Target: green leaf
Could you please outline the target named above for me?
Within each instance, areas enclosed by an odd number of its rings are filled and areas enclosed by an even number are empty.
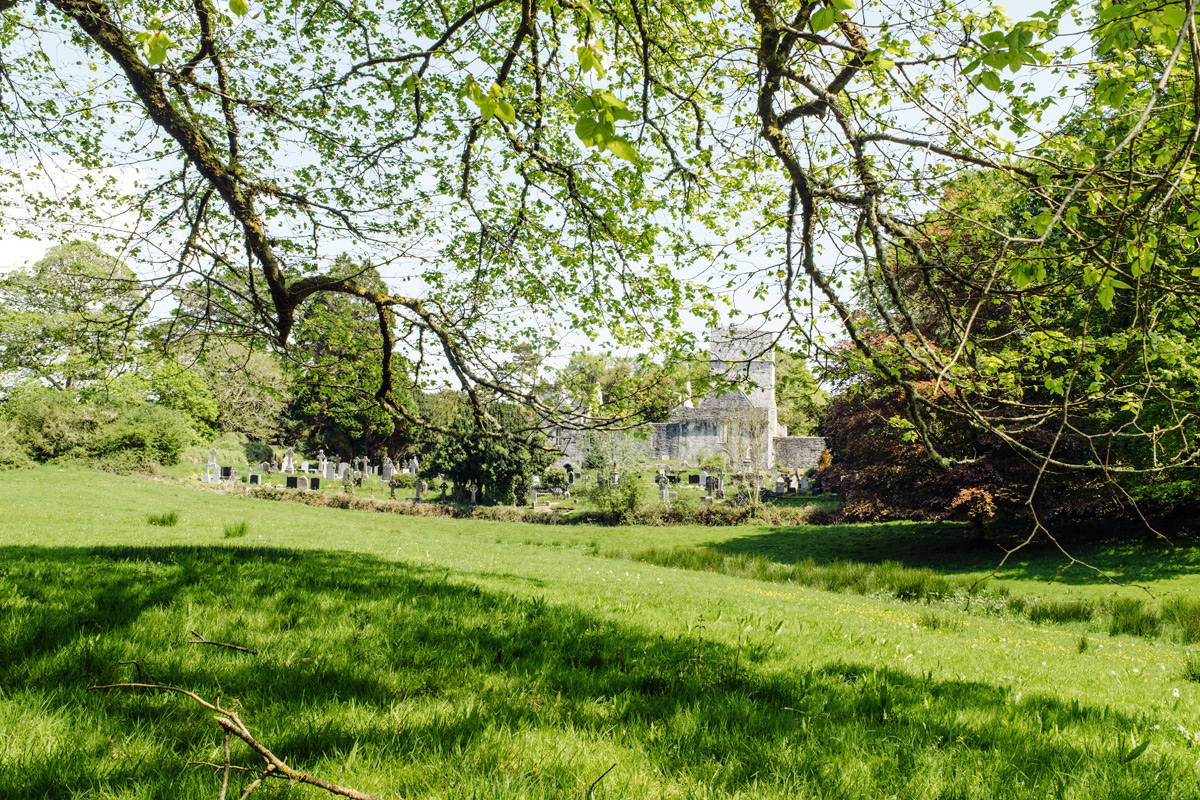
[[[812,29],[818,32],[833,26],[840,16],[839,12],[833,7],[823,7],[811,16],[810,22]]]
[[[1002,84],[1001,79],[997,73],[992,71],[983,71],[979,77],[979,81],[986,88],[992,91],[1000,91]]]
[[[610,92],[608,91],[603,91],[599,93],[599,98],[608,106],[615,108],[623,109],[626,108],[626,104]]]
[[[496,105],[496,109],[495,113],[497,117],[509,123],[515,122],[515,109],[513,105],[503,100],[499,100]]]
[[[150,34],[145,43],[148,63],[152,66],[161,64],[165,61],[168,49],[174,44],[170,38],[165,32],[160,30]]]
[[[593,24],[598,24],[601,20],[600,15],[594,6],[587,0],[578,0],[578,4],[583,10]]]
[[[856,8],[854,0],[830,0],[832,7],[842,11],[851,11]]]
[[[618,157],[632,162],[636,161],[638,153],[631,143],[622,137],[615,136],[608,140],[607,145],[608,150]]]
[[[598,122],[595,118],[588,116],[584,116],[577,121],[575,127],[576,134],[583,144],[590,147],[597,146],[601,142],[603,135]]]
[[[229,7],[230,7],[230,11],[239,16],[245,16],[249,10],[248,0],[230,0]]]

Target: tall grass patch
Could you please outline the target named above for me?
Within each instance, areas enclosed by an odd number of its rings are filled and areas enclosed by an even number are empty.
[[[1184,644],[1193,644],[1200,641],[1200,601],[1174,597],[1165,601],[1162,606],[1163,616],[1177,628],[1180,641]]]
[[[167,511],[169,512],[153,513],[147,515],[147,522],[151,525],[163,527],[173,527],[179,522],[179,514],[175,511]]]
[[[1064,600],[1060,601],[1039,602],[1031,605],[1028,610],[1028,616],[1032,622],[1042,624],[1046,623],[1059,624],[1077,622],[1089,622],[1096,614],[1096,609],[1093,603],[1082,600]]]
[[[1157,610],[1149,607],[1141,598],[1117,598],[1111,605],[1110,610],[1112,617],[1109,631],[1111,635],[1125,634],[1149,638],[1157,636],[1161,630],[1162,618]]]
[[[671,548],[648,548],[632,552],[621,550],[607,550],[603,555],[610,558],[622,558],[667,567],[704,571],[744,578],[798,584],[835,592],[851,592],[864,595],[888,595],[902,600],[917,601],[939,600],[965,594],[974,582],[969,578],[951,578],[929,569],[906,567],[895,560],[876,563],[841,561],[819,565],[810,558],[790,565],[771,561],[764,557],[745,554],[725,554],[713,547],[675,547]]]

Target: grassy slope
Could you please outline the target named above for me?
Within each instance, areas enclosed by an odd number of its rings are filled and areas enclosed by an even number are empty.
[[[250,728],[294,766],[386,797],[579,797],[611,763],[618,766],[598,787],[596,797],[895,797],[1196,796],[1195,753],[1177,726],[1195,727],[1200,687],[1181,679],[1185,652],[1170,644],[1094,635],[1080,654],[1078,632],[969,616],[938,631],[919,626],[923,607],[595,558],[585,549],[705,543],[730,550],[821,559],[884,556],[918,562],[948,553],[951,571],[986,567],[986,555],[963,550],[953,528],[929,549],[877,529],[610,529],[540,526],[398,517],[266,502],[84,471],[45,469],[2,476],[0,508],[0,797],[215,797],[217,779],[186,760],[218,760],[219,737],[204,713],[177,698],[85,693],[87,684],[134,678],[126,659],[141,659],[151,678],[237,703]],[[1182,592],[1197,584],[1177,564],[1190,564],[1190,551],[1163,568],[1131,550],[1140,577]],[[1108,586],[1035,583],[1048,569],[1031,561],[1015,577],[1051,592],[1112,592]],[[193,627],[211,639],[249,644],[262,652],[256,657],[185,644]],[[181,517],[176,527],[151,527],[145,515],[174,509]],[[224,525],[246,520],[250,531],[245,539],[222,539]],[[1150,748],[1126,765],[1121,757],[1148,737]],[[276,787],[277,796],[313,796],[314,791]]]

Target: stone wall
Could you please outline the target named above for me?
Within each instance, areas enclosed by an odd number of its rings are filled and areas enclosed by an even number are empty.
[[[825,437],[775,437],[774,442],[774,457],[777,464],[785,469],[799,468],[805,470],[811,467],[816,467],[820,455],[825,446]]]

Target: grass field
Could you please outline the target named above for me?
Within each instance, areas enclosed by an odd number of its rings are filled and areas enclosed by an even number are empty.
[[[258,739],[296,769],[385,798],[695,798],[787,798],[1200,797],[1200,686],[1190,650],[1172,637],[1109,636],[1097,623],[1035,624],[1024,618],[964,612],[956,605],[912,603],[600,556],[689,548],[781,562],[895,561],[960,577],[980,576],[997,558],[956,526],[863,526],[831,528],[608,528],[459,521],[306,507],[82,470],[42,468],[0,478],[0,797],[217,798],[221,775],[194,762],[222,763],[221,733],[206,710],[178,695],[126,691],[88,692],[87,686],[137,679],[176,686],[235,710]],[[1156,545],[1107,543],[1081,546],[1078,553],[1166,598],[1200,595],[1196,549],[1185,541],[1174,556]],[[1076,568],[1047,584],[1063,559],[1035,551],[1002,576],[1008,592],[1055,601],[1146,596],[1140,589],[1113,587]],[[326,797],[318,789],[267,782],[252,797]],[[191,633],[252,648],[257,654],[187,643]],[[235,741],[232,763],[253,768],[262,762]],[[236,798],[251,776],[234,772],[229,796]]]

